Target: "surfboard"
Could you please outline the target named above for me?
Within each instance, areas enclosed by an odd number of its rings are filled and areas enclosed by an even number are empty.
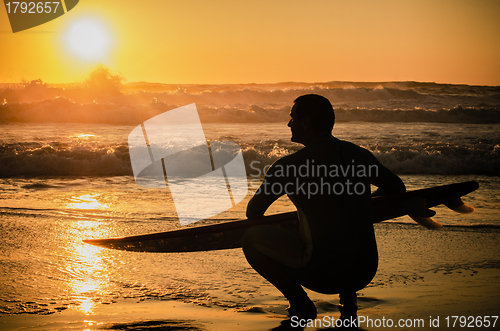
[[[102,239],[88,239],[83,242],[97,246],[121,250],[144,252],[161,252],[165,253],[180,252],[189,252],[228,249],[241,247],[241,240],[246,230],[252,226],[270,224],[293,230],[297,228],[298,217],[296,212],[289,212],[256,218],[240,220],[208,225],[177,229],[172,231],[127,237]],[[442,225],[431,218],[436,213],[428,208],[442,204],[459,213],[469,213],[475,210],[462,201],[461,197],[475,190],[480,186],[474,180],[469,182],[457,183],[412,191],[391,195],[372,197],[372,222],[376,223],[402,216],[408,215],[418,223],[430,229],[439,229]]]

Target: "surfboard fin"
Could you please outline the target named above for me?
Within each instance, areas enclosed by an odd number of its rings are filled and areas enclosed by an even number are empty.
[[[414,221],[428,229],[432,230],[436,230],[441,228],[443,225],[429,217],[424,217],[412,214],[407,215],[410,216]]]
[[[425,205],[425,200],[421,198],[416,198],[412,199],[409,199],[402,202],[403,207],[409,212],[407,213],[415,216],[424,217],[428,218],[433,216],[437,213],[435,211],[428,209]]]
[[[444,205],[448,207],[450,209],[458,213],[470,213],[474,211],[474,207],[468,205],[464,203],[460,197],[456,197],[448,199],[444,203]]]
[[[436,212],[427,208],[425,200],[421,198],[416,198],[403,201],[402,204],[408,212],[408,214],[414,221],[428,229],[436,230],[441,228],[442,224],[430,218],[435,215]]]

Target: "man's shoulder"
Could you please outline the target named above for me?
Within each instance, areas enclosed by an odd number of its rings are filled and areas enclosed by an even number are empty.
[[[283,165],[296,164],[301,162],[301,160],[305,160],[307,157],[308,153],[306,147],[303,148],[295,152],[288,155],[282,157],[273,163],[273,167],[275,165]]]
[[[361,151],[367,151],[366,149],[358,145],[348,141],[342,140],[338,139],[340,140],[338,140],[341,147],[341,148],[346,149],[351,149]]]
[[[367,149],[360,146],[351,142],[342,140],[339,140],[340,146],[342,153],[350,156],[354,156],[356,155],[360,157],[369,158],[369,159],[374,158],[373,154]]]

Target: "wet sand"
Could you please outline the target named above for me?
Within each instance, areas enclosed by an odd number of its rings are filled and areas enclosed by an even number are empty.
[[[429,231],[413,225],[377,225],[376,229],[379,245],[380,265],[378,273],[370,285],[358,293],[359,317],[363,316],[365,321],[361,328],[367,330],[385,329],[381,323],[391,320],[395,327],[401,318],[406,327],[398,329],[411,329],[416,327],[416,323],[423,323],[419,329],[447,330],[461,329],[459,319],[453,327],[453,316],[473,316],[475,321],[486,316],[498,316],[500,312],[500,276],[499,247],[500,233],[499,229],[464,229],[456,227],[445,228],[439,231]],[[202,330],[270,330],[279,326],[285,318],[287,302],[277,291],[262,282],[261,289],[244,306],[234,307],[208,306],[180,300],[136,299],[119,299],[113,304],[96,304],[91,311],[83,312],[82,307],[69,305],[64,309],[47,315],[29,314],[3,315],[0,319],[0,329],[5,330]],[[306,328],[306,330],[326,329],[332,321],[340,316],[338,309],[338,295],[325,295],[309,292],[318,309],[318,318],[324,324]],[[496,322],[496,328],[500,327],[500,322]],[[439,316],[439,328],[436,320]]]
[[[282,298],[268,304],[242,309],[226,309],[219,307],[205,307],[177,301],[148,300],[140,302],[133,299],[124,299],[116,303],[108,305],[99,305],[91,314],[86,314],[77,309],[71,307],[63,311],[49,315],[18,315],[4,316],[0,318],[1,330],[185,330],[271,330],[280,326],[281,322],[286,319],[285,313],[286,303]],[[447,330],[460,329],[458,321],[455,328],[446,326],[446,316],[499,316],[498,279],[496,284],[490,282],[498,278],[498,270],[484,270],[473,275],[461,273],[445,274],[436,273],[434,277],[424,276],[427,281],[413,281],[383,288],[366,288],[358,294],[358,317],[364,316],[365,322],[359,326],[365,330],[384,329],[391,319],[396,326],[401,318],[407,327],[402,329],[417,328],[417,323],[421,323],[419,329],[431,329],[431,318],[435,330]],[[337,297],[322,298],[312,295],[319,312],[317,327],[306,327],[305,330],[318,330],[327,329],[340,316]],[[439,316],[439,328],[435,322]],[[470,283],[474,276],[474,286]]]

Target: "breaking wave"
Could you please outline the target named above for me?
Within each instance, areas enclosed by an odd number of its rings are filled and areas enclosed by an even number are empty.
[[[336,109],[337,121],[401,122],[478,123],[500,123],[500,87],[458,85],[409,82],[368,83],[331,82],[327,83],[294,83],[227,85],[176,85],[141,83],[126,84],[120,93],[94,93],[69,87],[58,86],[50,87],[46,84],[36,84],[32,86],[24,86],[6,85],[0,86],[0,123],[20,122],[85,123],[101,123],[121,125],[136,125],[158,114],[180,106],[193,103],[197,105],[202,122],[230,122],[234,123],[251,122],[277,122],[286,121],[289,115],[290,106],[295,98],[303,94],[314,93],[325,95]]]
[[[76,147],[62,146],[57,144],[25,143],[15,143],[0,145],[0,176],[5,177],[86,176],[131,176],[132,172],[129,153],[127,145],[105,146],[80,146]],[[393,171],[399,174],[432,174],[455,175],[463,174],[500,175],[500,146],[498,145],[489,151],[477,149],[466,149],[462,146],[438,146],[429,151],[424,147],[417,151],[414,145],[408,145],[386,150],[376,149],[372,151],[379,161]],[[262,141],[241,144],[248,176],[256,177],[264,173],[264,168],[278,159],[301,148],[282,141]]]

